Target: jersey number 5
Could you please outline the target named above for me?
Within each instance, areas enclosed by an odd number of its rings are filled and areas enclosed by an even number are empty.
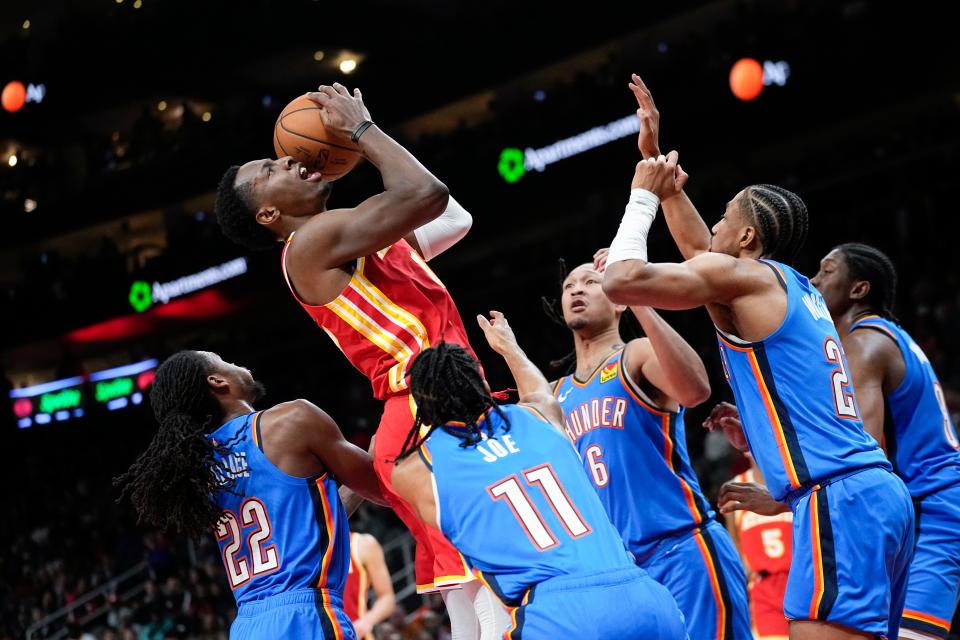
[[[831,374],[831,380],[836,412],[837,416],[842,418],[859,419],[858,413],[853,394],[849,389],[851,384],[849,376],[845,369],[843,354],[842,350],[838,344],[832,337],[828,337],[823,345],[827,361],[836,364],[838,368],[834,369]]]
[[[505,500],[530,540],[538,550],[543,551],[559,545],[559,541],[546,524],[542,516],[515,474],[488,487],[488,493],[494,501]],[[585,522],[563,489],[551,466],[547,463],[521,472],[529,486],[538,485],[554,513],[561,522],[571,538],[578,538],[591,533],[592,529]]]
[[[231,589],[235,589],[247,583],[251,578],[274,571],[279,568],[280,564],[276,545],[263,546],[272,535],[272,527],[264,505],[261,501],[255,498],[248,498],[242,505],[240,511],[241,517],[240,521],[233,512],[228,510],[217,526],[217,539],[221,542],[227,541],[222,548],[222,554]],[[249,551],[246,555],[252,560],[252,571],[247,557],[236,557],[242,545],[241,527],[254,527],[247,536],[246,545]]]

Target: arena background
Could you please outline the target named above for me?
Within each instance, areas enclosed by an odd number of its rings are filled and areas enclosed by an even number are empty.
[[[23,83],[5,92],[0,118],[0,303],[3,320],[0,469],[4,490],[0,520],[0,637],[223,638],[234,609],[212,538],[194,543],[137,527],[128,504],[117,505],[110,479],[127,467],[155,430],[147,397],[153,362],[183,347],[206,348],[251,368],[269,389],[266,404],[304,396],[327,410],[354,442],[366,446],[380,413],[368,385],[290,297],[279,272],[279,249],[250,256],[221,236],[212,213],[213,189],[227,165],[272,154],[271,128],[284,103],[322,82],[360,86],[375,121],[414,152],[475,216],[468,238],[434,263],[455,298],[495,388],[510,385],[506,370],[485,345],[472,317],[491,308],[506,312],[524,348],[543,369],[572,348],[571,336],[542,313],[540,297],[558,295],[561,258],[575,266],[611,240],[624,205],[637,152],[634,135],[615,125],[560,146],[544,152],[550,145],[632,115],[636,105],[626,86],[631,71],[642,74],[662,111],[662,148],[677,148],[691,177],[688,191],[710,225],[737,191],[750,183],[779,183],[803,195],[811,211],[811,233],[798,266],[810,275],[831,246],[852,239],[874,244],[891,254],[900,272],[898,315],[930,357],[946,389],[960,389],[960,252],[956,249],[960,90],[957,40],[938,4],[847,1],[527,4],[502,0],[466,4],[426,0],[405,2],[98,0],[79,2],[35,0],[0,5],[0,84]],[[728,397],[707,315],[697,311],[664,314],[706,361],[713,387],[712,400],[688,412],[687,438],[702,483],[710,498],[743,462],[698,426],[708,408]],[[440,606],[409,594],[409,547],[397,521],[385,510],[365,506],[351,523],[384,541],[403,607],[377,634],[383,638],[446,638]],[[363,164],[336,184],[330,206],[351,206],[381,188],[377,171]],[[766,85],[752,102],[731,94],[730,69],[744,56],[764,64]],[[651,234],[651,256],[659,261],[680,258],[661,221]],[[357,63],[349,74],[340,69],[347,58]]]

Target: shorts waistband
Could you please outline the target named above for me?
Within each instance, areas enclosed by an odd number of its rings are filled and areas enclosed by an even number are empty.
[[[881,465],[873,465],[862,467],[840,474],[826,478],[809,481],[800,487],[788,493],[779,501],[787,503],[793,508],[795,502],[812,492],[863,472],[874,470],[884,471],[888,473],[893,473]]]
[[[619,568],[556,576],[538,584],[533,588],[535,595],[559,591],[580,590],[585,588],[611,586],[630,582],[647,576],[646,572],[634,565],[628,565]]]
[[[321,605],[325,596],[331,607],[343,609],[343,599],[341,593],[324,589],[305,589],[284,592],[265,598],[242,603],[238,607],[238,617],[251,617],[259,614],[266,610],[282,606],[301,604]]]
[[[656,539],[650,548],[638,557],[635,553],[635,560],[637,564],[642,564],[653,558],[666,545],[673,543],[694,535],[697,532],[702,531],[714,524],[718,526],[722,526],[712,518],[706,521],[694,526],[674,532],[666,534]]]

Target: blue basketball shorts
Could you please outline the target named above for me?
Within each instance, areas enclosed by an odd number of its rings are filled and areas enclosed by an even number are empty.
[[[295,638],[305,640],[357,640],[351,621],[343,611],[342,595],[325,590],[306,589],[287,592],[260,600],[241,604],[230,630],[230,640],[259,640],[267,638]]]
[[[913,560],[910,566],[906,600],[901,625],[901,637],[908,637],[911,630],[942,638],[947,638],[960,591],[960,484],[956,484],[914,501],[916,542]]]
[[[575,638],[582,640],[683,640],[687,638],[682,615],[668,591],[636,566],[628,566],[621,569],[592,572],[555,577],[532,587],[523,598],[521,606],[511,612],[511,624],[504,636],[505,640],[556,640],[560,638]]]
[[[784,603],[784,615],[791,620],[816,620],[830,622],[884,638],[897,638],[906,592],[908,572],[914,549],[914,512],[911,497],[904,483],[890,471],[874,466],[821,482],[791,501],[794,516],[793,533],[793,554]]]
[[[753,640],[745,575],[740,558],[726,529],[714,520],[706,525],[684,533],[667,537],[643,557],[638,558],[638,564],[655,580],[666,587],[676,601],[685,618],[688,634],[692,640]]]

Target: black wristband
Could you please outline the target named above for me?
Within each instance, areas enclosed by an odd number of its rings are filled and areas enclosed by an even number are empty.
[[[374,124],[371,120],[363,120],[355,129],[352,134],[351,139],[353,143],[357,143],[360,137],[368,128]]]

